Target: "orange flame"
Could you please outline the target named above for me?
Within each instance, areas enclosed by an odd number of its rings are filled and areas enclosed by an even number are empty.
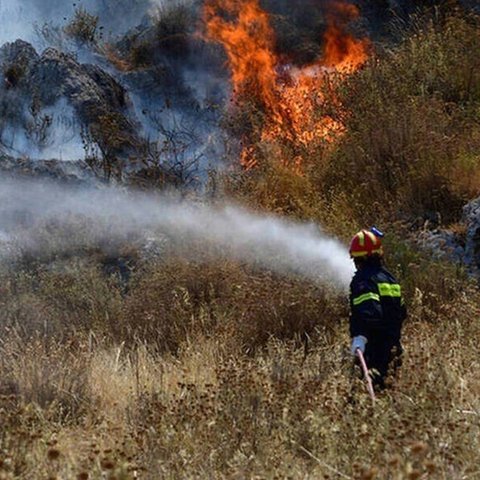
[[[368,40],[355,38],[350,34],[346,30],[348,23],[359,17],[359,9],[355,6],[339,0],[330,4],[331,8],[327,17],[328,27],[324,36],[325,44],[324,55],[321,63],[326,67],[331,68],[342,73],[351,73],[364,64],[368,57],[368,52],[370,45]]]
[[[276,79],[275,70],[277,59],[273,52],[275,35],[270,25],[268,14],[261,9],[258,0],[208,0],[204,8],[204,15],[207,25],[207,35],[209,39],[222,43],[227,54],[230,68],[232,73],[232,81],[234,90],[237,94],[248,92],[255,95],[264,102],[267,107],[272,107],[277,103],[276,94]],[[233,17],[237,21],[230,21],[223,16]]]
[[[322,100],[321,93],[326,77],[331,71],[346,75],[358,69],[368,58],[369,40],[355,38],[347,32],[346,27],[349,22],[358,17],[358,9],[342,0],[334,1],[327,15],[328,26],[324,36],[324,55],[314,64],[298,69],[286,67],[274,52],[275,36],[267,13],[259,6],[259,0],[206,0],[204,15],[207,28],[207,38],[224,45],[231,71],[234,95],[249,96],[260,102],[267,117],[259,140],[277,146],[275,153],[284,164],[289,164],[293,155],[294,168],[300,170],[305,161],[302,150],[312,145],[331,143],[343,133],[344,127],[339,121],[325,115],[318,118],[318,107]],[[254,144],[244,148],[240,161],[247,169],[257,164]]]

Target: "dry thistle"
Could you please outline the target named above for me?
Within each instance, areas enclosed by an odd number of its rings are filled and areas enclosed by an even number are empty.
[[[409,473],[408,478],[410,480],[417,480],[422,476],[422,472],[418,470],[413,470]]]
[[[401,457],[398,455],[394,455],[387,462],[389,466],[393,468],[397,468],[401,463]]]
[[[422,442],[417,442],[413,444],[412,444],[410,448],[412,454],[418,456],[425,454],[428,450],[428,446],[426,443]]]
[[[432,461],[427,461],[425,464],[425,468],[426,470],[429,474],[433,474],[436,470],[436,464]]]
[[[364,469],[360,477],[361,480],[373,480],[377,477],[378,473],[378,469],[376,467],[372,467],[368,469]]]
[[[58,460],[61,454],[61,453],[58,449],[54,448],[50,448],[47,452],[47,456],[48,460],[53,461],[54,461]]]
[[[111,460],[107,458],[106,458],[101,461],[101,466],[103,470],[113,470],[115,467],[115,463]]]

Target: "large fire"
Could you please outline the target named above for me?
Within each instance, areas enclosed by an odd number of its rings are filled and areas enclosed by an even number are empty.
[[[280,147],[276,153],[282,163],[289,164],[300,170],[305,160],[302,154],[302,149],[312,144],[329,144],[341,135],[344,129],[342,123],[328,115],[318,115],[318,107],[323,100],[322,93],[326,78],[333,72],[346,76],[360,67],[368,58],[369,42],[365,39],[357,39],[347,32],[346,25],[358,16],[358,9],[342,0],[332,2],[326,17],[328,26],[324,35],[324,52],[314,64],[298,68],[283,64],[275,52],[275,35],[270,23],[269,15],[260,7],[259,0],[206,0],[204,13],[207,39],[222,43],[227,55],[231,73],[234,95],[253,98],[260,105],[265,113],[265,121],[260,141],[286,146],[290,152],[287,158]],[[247,169],[257,164],[254,148],[247,144],[243,149],[241,162]]]

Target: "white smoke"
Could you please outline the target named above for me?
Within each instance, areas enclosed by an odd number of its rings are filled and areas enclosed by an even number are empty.
[[[0,24],[3,26],[0,30],[0,45],[20,38],[28,41],[32,39],[33,31],[33,24],[38,14],[34,5],[21,0],[0,0]]]
[[[15,157],[29,158],[33,160],[46,159],[53,159],[65,161],[77,160],[85,157],[85,144],[82,138],[81,127],[73,109],[65,100],[61,99],[55,105],[44,108],[34,116],[28,111],[23,112],[26,120],[26,125],[21,127],[6,123],[0,130],[0,143],[4,152]]]
[[[172,242],[190,240],[202,242],[218,251],[219,256],[225,255],[282,273],[295,273],[316,282],[331,283],[340,288],[346,288],[353,273],[353,266],[346,249],[340,242],[327,236],[316,225],[294,222],[267,214],[255,213],[233,205],[210,206],[202,202],[189,202],[167,197],[125,192],[113,189],[67,189],[51,184],[1,180],[0,185],[0,231],[4,239],[17,244],[24,250],[38,251],[39,247],[28,229],[38,224],[51,222],[57,228],[71,225],[72,218],[81,218],[81,225],[76,233],[71,231],[62,239],[58,239],[58,249],[74,245],[78,248],[83,242],[87,248],[89,242],[142,234],[149,235],[154,231],[158,235],[167,236]],[[3,246],[3,256],[9,255],[12,249]]]
[[[30,42],[39,49],[45,47],[45,39],[39,38],[37,31],[45,24],[55,27],[64,27],[73,16],[76,8],[84,8],[90,13],[99,17],[99,23],[104,29],[105,35],[125,33],[129,29],[141,23],[143,17],[148,14],[152,6],[162,2],[151,0],[82,0],[78,1],[52,0],[0,0],[0,20],[2,27],[0,31],[0,45],[20,39]]]

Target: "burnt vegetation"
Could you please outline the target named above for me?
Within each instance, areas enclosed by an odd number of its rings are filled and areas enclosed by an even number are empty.
[[[100,34],[99,17],[91,14],[83,7],[78,7],[75,11],[73,18],[64,29],[66,35],[70,37],[80,44],[95,44],[99,39]]]
[[[346,131],[335,145],[316,143],[302,147],[302,173],[289,168],[299,151],[280,150],[291,158],[278,163],[275,142],[261,139],[266,114],[257,103],[241,99],[223,115],[224,130],[230,132],[229,152],[238,152],[238,140],[248,138],[255,148],[257,166],[213,173],[202,185],[214,203],[231,197],[245,205],[297,219],[313,220],[346,242],[357,227],[379,222],[388,232],[386,261],[401,281],[409,312],[404,336],[405,356],[400,374],[373,408],[361,382],[351,371],[347,330],[348,306],[344,295],[295,277],[282,276],[230,260],[227,251],[220,260],[201,245],[186,242],[146,259],[131,237],[115,245],[94,244],[60,256],[55,239],[62,235],[73,241],[90,227],[83,219],[72,218],[72,231],[58,231],[58,225],[44,225],[37,233],[42,254],[20,256],[16,263],[0,262],[0,479],[67,478],[76,479],[239,478],[398,479],[476,479],[480,460],[480,390],[478,353],[480,298],[477,284],[458,266],[420,251],[414,242],[415,228],[434,215],[445,228],[460,220],[462,206],[480,192],[480,18],[448,3],[398,23],[398,17],[381,30],[373,57],[347,79],[332,76],[325,85],[325,96],[314,115],[339,115]],[[179,140],[165,126],[163,150],[143,145],[144,155],[130,160],[141,166],[132,175],[115,154],[125,142],[118,115],[105,113],[84,136],[87,144],[103,139],[101,159],[96,150],[88,160],[100,177],[123,179],[141,189],[199,185],[185,163],[194,160],[184,136]],[[160,11],[152,30],[145,35],[135,32],[111,49],[99,50],[127,75],[150,68],[171,74],[175,62],[187,61],[195,51],[216,61],[209,68],[220,73],[225,58],[218,48],[190,38],[196,30],[194,10],[181,4]],[[300,65],[310,63],[322,28],[322,12],[305,19],[303,10],[284,10],[274,1],[279,55],[294,56]],[[80,9],[66,31],[80,42],[97,42],[97,20]],[[22,81],[22,69],[3,71],[12,88]],[[387,30],[402,41],[384,40]],[[175,159],[164,169],[163,156]]]

